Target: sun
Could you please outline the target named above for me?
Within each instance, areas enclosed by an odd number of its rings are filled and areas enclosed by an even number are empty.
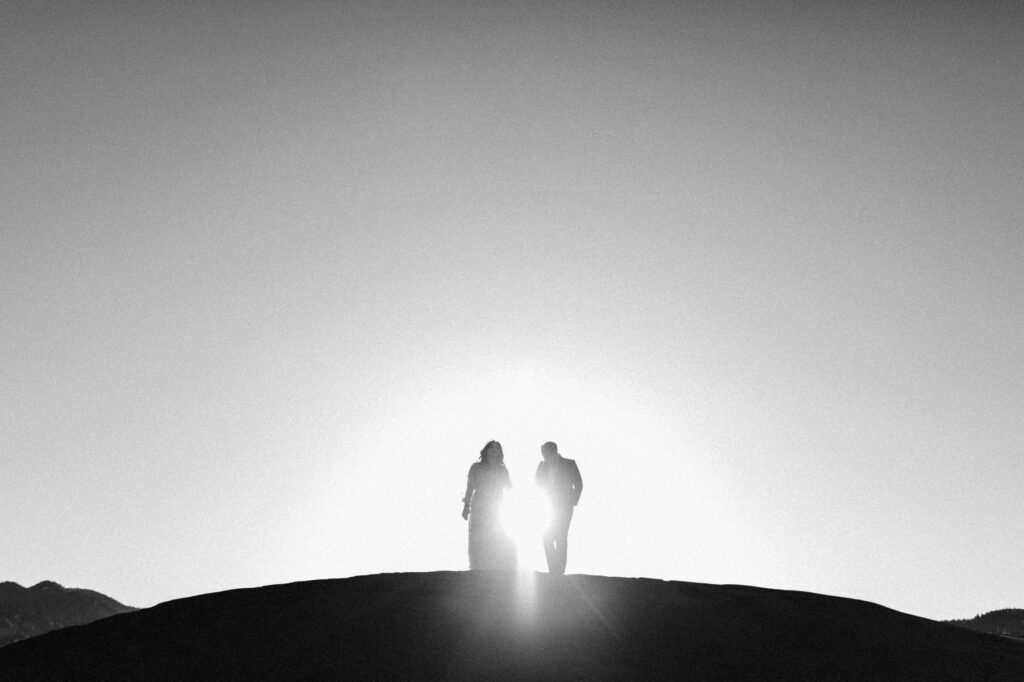
[[[519,567],[531,569],[541,569],[544,565],[541,548],[541,536],[550,519],[550,512],[546,499],[539,491],[531,490],[523,491],[515,489],[507,492],[502,506],[501,519],[503,528],[516,545]]]

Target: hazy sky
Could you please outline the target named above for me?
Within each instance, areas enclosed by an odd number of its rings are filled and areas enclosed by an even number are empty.
[[[490,3],[136,2],[5,2],[0,12],[0,579],[89,587],[135,605],[236,587],[379,572],[467,568],[465,524],[459,516],[466,471],[487,439],[501,439],[515,485],[527,488],[545,439],[579,462],[586,486],[570,536],[569,571],[797,589],[861,598],[920,615],[944,619],[1024,604],[1024,189],[1024,17],[1019,3]]]

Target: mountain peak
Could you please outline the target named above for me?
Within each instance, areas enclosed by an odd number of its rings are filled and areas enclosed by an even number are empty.
[[[67,589],[54,581],[43,581],[27,589],[14,582],[0,582],[0,647],[24,639],[33,637],[53,630],[87,623],[113,615],[133,610],[106,596],[93,591],[75,588]]]
[[[33,591],[52,590],[64,590],[65,588],[61,585],[53,581],[45,580],[38,583],[30,588],[29,589]]]

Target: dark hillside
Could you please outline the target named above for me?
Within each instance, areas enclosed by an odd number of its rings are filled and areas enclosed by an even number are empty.
[[[860,679],[1024,679],[1024,644],[896,612],[871,603],[814,594],[746,587],[587,576],[445,573],[375,575],[236,590],[175,601],[83,626],[61,630],[0,649],[0,668],[8,679],[390,679]]]
[[[1002,609],[983,614],[970,619],[948,621],[952,624],[982,632],[1024,639],[1024,609]]]

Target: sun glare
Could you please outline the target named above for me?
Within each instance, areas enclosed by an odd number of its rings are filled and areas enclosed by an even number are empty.
[[[544,566],[541,554],[541,535],[548,521],[550,515],[543,497],[537,492],[512,490],[507,494],[502,507],[502,524],[506,532],[516,544],[518,563],[521,568],[541,570]]]

